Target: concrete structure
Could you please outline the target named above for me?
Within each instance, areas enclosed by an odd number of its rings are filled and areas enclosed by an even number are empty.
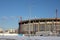
[[[48,18],[42,19],[44,18],[41,19],[37,19],[25,20],[21,22],[19,22],[19,29],[18,30],[20,31],[18,31],[20,35],[20,33],[25,34],[36,34],[44,31],[44,33],[48,31],[48,36],[50,31],[50,35],[51,33],[54,34],[60,34],[60,18],[55,19],[57,18]]]

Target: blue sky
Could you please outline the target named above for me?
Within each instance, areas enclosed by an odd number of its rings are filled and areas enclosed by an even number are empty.
[[[32,19],[35,18],[36,15],[36,18],[55,18],[56,9],[58,9],[58,18],[60,18],[60,0],[0,0],[0,28],[6,29],[13,28],[17,29],[19,25],[18,26],[19,19],[20,21],[20,16],[22,16],[22,19],[25,20],[29,19],[29,15],[31,20]]]

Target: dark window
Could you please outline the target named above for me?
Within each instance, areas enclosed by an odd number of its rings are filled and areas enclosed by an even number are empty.
[[[40,24],[39,29],[40,31],[44,31],[45,29],[45,25],[44,24]]]

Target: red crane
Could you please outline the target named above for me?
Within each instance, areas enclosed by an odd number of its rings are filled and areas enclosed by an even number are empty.
[[[22,33],[22,17],[20,17],[20,33]]]

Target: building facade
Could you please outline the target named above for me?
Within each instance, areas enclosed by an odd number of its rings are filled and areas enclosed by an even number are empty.
[[[25,20],[21,22],[19,22],[19,27],[18,31],[20,35],[20,33],[25,34],[36,34],[38,32],[43,32],[41,31],[47,32],[48,31],[52,33],[56,33],[60,34],[60,18],[54,19],[56,18],[47,18],[45,19],[35,19],[29,20]]]

